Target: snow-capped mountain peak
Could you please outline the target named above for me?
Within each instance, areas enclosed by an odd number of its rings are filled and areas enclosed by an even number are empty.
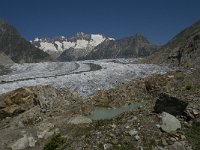
[[[82,32],[79,32],[75,34],[75,36],[68,38],[64,36],[57,37],[53,38],[36,38],[30,41],[34,46],[48,53],[54,57],[55,58],[56,58],[64,51],[68,49],[72,48],[76,50],[86,51],[87,52],[83,54],[86,54],[96,47],[98,45],[102,43],[103,41],[108,40],[115,40],[113,39],[101,34],[86,34]]]

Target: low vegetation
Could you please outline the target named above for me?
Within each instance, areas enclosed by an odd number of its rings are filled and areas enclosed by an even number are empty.
[[[200,122],[196,122],[194,123],[193,123],[191,128],[187,129],[186,134],[189,141],[192,145],[194,150],[199,150],[200,148]]]
[[[61,134],[56,134],[52,136],[49,141],[48,141],[44,147],[44,150],[57,150],[57,149],[61,150],[65,143],[65,139],[63,138]]]

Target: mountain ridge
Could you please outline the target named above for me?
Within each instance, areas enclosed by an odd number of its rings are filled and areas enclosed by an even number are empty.
[[[30,41],[35,47],[39,48],[44,51],[50,54],[52,57],[57,58],[66,50],[73,49],[75,51],[79,50],[84,51],[82,55],[86,54],[84,53],[89,53],[92,49],[102,42],[107,39],[114,40],[114,39],[102,34],[86,34],[82,32],[77,32],[74,36],[70,37],[63,36],[59,36],[54,38],[36,38]],[[73,55],[77,55],[75,54],[70,54]]]
[[[126,37],[118,40],[116,40],[107,36],[103,34],[86,34],[82,32],[78,32],[78,33],[71,37],[59,36],[60,37],[50,38],[36,38],[30,42],[32,43],[32,44],[46,52],[47,52],[55,58],[60,61],[70,61],[90,59],[99,59],[110,58],[131,57],[142,57],[147,56],[151,54],[158,49],[159,46],[152,44],[142,35],[138,33],[133,36]]]
[[[155,53],[151,56],[147,57],[144,61],[144,62],[149,63],[154,63],[168,65],[173,66],[192,67],[198,67],[200,64],[200,20],[198,21],[192,25],[186,28],[176,35],[167,43],[163,46]]]
[[[0,19],[0,52],[4,53],[15,62],[18,63],[26,63],[37,62],[50,61],[52,60],[50,56],[46,53],[36,48],[29,42],[24,39],[17,30],[14,26],[8,24],[2,19]]]
[[[127,58],[132,57],[142,57],[147,56],[151,54],[157,50],[159,46],[152,44],[142,35],[138,33],[137,34],[114,41],[105,41],[99,45],[88,55],[84,58],[81,59],[94,59],[113,58],[118,58],[123,57]]]

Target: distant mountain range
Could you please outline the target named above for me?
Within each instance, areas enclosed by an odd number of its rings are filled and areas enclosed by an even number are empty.
[[[65,54],[67,58],[67,61],[73,60],[77,60],[79,57],[83,57],[92,51],[95,47],[101,43],[106,40],[115,40],[113,39],[101,34],[86,34],[82,32],[80,32],[75,35],[76,36],[71,37],[67,37],[63,36],[52,38],[35,38],[34,40],[30,41],[34,46],[50,54],[53,58],[57,58],[61,60],[64,59],[61,57]],[[60,58],[59,56],[62,54],[62,55]]]
[[[95,59],[114,58],[119,58],[124,57],[122,58],[139,57],[144,57],[149,55],[153,53],[158,50],[159,46],[153,44],[149,42],[146,38],[139,34],[136,34],[136,35],[128,37],[118,40],[113,41],[107,40],[106,40],[93,49],[85,58],[81,58],[84,59]]]
[[[51,61],[70,61],[90,59],[120,58],[121,57],[125,58],[134,57],[144,57],[149,56],[143,61],[146,63],[152,63],[169,65],[173,66],[194,67],[200,67],[200,20],[191,26],[182,31],[166,44],[160,47],[151,43],[142,35],[138,34],[118,40],[114,39],[102,34],[86,34],[82,32],[78,33],[72,37],[66,37],[62,36],[53,38],[36,38],[29,42],[24,39],[13,26],[7,24],[4,20],[0,19],[0,64],[16,62],[17,63],[25,63]]]
[[[54,38],[36,38],[30,42],[34,45],[34,46],[48,53],[53,57],[60,61],[72,61],[76,60],[95,59],[113,58],[128,57],[142,57],[150,55],[158,49],[158,46],[152,44],[145,38],[141,35],[137,34],[134,36],[129,37],[118,40],[116,40],[107,36],[100,34],[86,34],[82,32],[79,33],[78,32],[75,36],[68,38],[63,36]]]
[[[52,59],[49,54],[35,47],[29,42],[27,41],[23,38],[21,36],[16,29],[16,28],[8,24],[2,19],[0,19],[0,53],[5,53],[3,54],[6,58],[5,54],[6,55],[12,60],[17,63],[24,63],[37,62],[48,61],[52,61]]]
[[[150,56],[145,60],[145,62],[150,63],[163,64],[173,66],[193,67],[198,68],[200,67],[200,21],[199,21],[187,28],[182,31],[166,44],[160,48],[157,52]]]

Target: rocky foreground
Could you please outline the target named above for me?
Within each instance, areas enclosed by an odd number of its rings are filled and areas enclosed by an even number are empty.
[[[136,79],[118,86],[112,89],[99,91],[94,95],[90,97],[83,97],[76,93],[71,92],[65,89],[57,89],[51,86],[40,86],[21,88],[14,91],[3,94],[0,97],[0,149],[5,150],[9,149],[16,150],[28,149],[33,150],[65,150],[72,149],[79,150],[83,149],[126,150],[130,149],[149,150],[200,150],[200,100],[199,102],[200,93],[199,70],[191,69],[189,70],[181,70],[172,72],[162,75],[152,75],[144,79]],[[109,109],[118,108],[124,106],[128,106],[136,102],[142,103],[137,109],[130,110],[108,120],[94,120],[89,117],[97,107],[101,107]]]

